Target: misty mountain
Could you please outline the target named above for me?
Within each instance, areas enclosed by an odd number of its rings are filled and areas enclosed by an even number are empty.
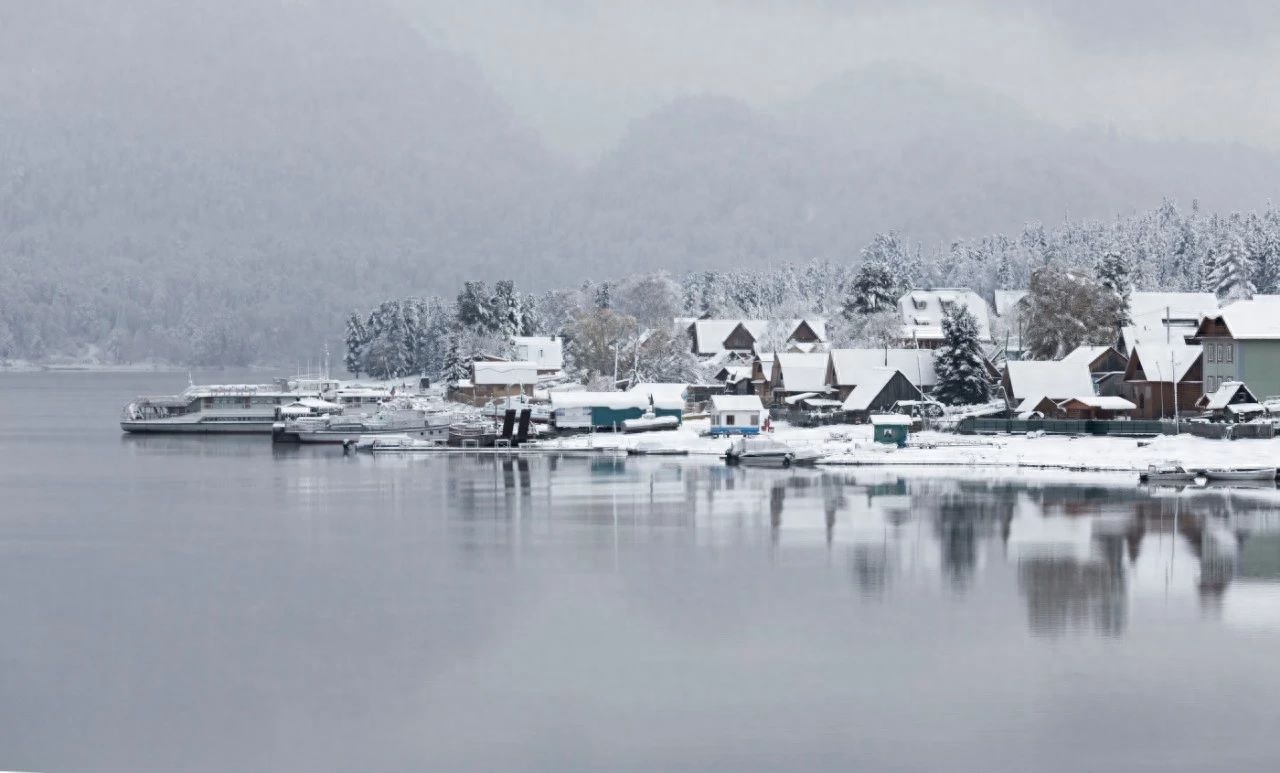
[[[1155,205],[1165,194],[1219,208],[1257,207],[1272,195],[1280,170],[1276,156],[1242,148],[1128,140],[1101,133],[1064,132],[988,95],[907,72],[881,69],[851,74],[768,112],[714,94],[678,100],[636,122],[613,152],[580,172],[551,153],[496,94],[474,63],[432,45],[395,11],[375,0],[102,0],[48,0],[0,7],[0,357],[93,353],[107,359],[233,362],[290,359],[339,338],[343,315],[386,298],[433,292],[451,294],[463,278],[512,278],[529,290],[653,269],[752,267],[807,258],[854,259],[875,232],[894,229],[924,243],[1019,229],[1028,219],[1102,218]]]

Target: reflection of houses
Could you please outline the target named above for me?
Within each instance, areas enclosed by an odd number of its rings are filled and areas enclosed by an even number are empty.
[[[985,300],[968,288],[941,288],[924,290],[912,290],[899,299],[898,306],[903,325],[901,339],[904,346],[935,349],[942,344],[942,321],[948,311],[956,307],[964,307],[973,315],[977,323],[980,342],[991,343],[991,330],[989,308]]]
[[[1223,382],[1238,381],[1246,383],[1254,394],[1263,399],[1280,394],[1280,297],[1268,296],[1233,303],[1205,317],[1196,331],[1195,338],[1203,347],[1203,379],[1205,392],[1214,392]]]
[[[1136,404],[1135,417],[1144,419],[1169,418],[1180,412],[1192,410],[1202,391],[1201,347],[1175,343],[1171,345],[1144,343],[1137,346],[1131,354],[1125,373],[1125,388],[1129,399]]]

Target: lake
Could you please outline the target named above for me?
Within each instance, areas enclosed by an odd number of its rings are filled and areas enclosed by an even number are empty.
[[[844,469],[796,471],[725,468],[714,460],[345,456],[336,448],[273,447],[268,437],[123,437],[116,423],[121,405],[137,394],[181,391],[186,374],[0,373],[0,769],[48,771],[797,770],[1142,770],[1271,769],[1280,753],[1274,727],[1280,693],[1280,517],[1275,490],[1145,490],[1124,477]],[[244,381],[245,373],[195,374],[198,381]]]

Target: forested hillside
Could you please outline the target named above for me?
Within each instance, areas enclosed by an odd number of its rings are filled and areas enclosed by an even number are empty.
[[[106,0],[93,4],[47,0],[0,6],[0,358],[93,357],[106,361],[156,360],[210,364],[291,361],[341,337],[344,317],[389,298],[453,293],[465,279],[511,279],[530,292],[656,270],[750,269],[820,259],[854,270],[877,233],[895,231],[907,254],[949,252],[952,240],[1003,232],[1016,242],[1026,222],[1108,221],[1174,196],[1186,207],[1198,195],[1206,211],[1261,208],[1280,183],[1280,160],[1245,148],[1152,143],[1055,130],[1000,102],[946,84],[892,71],[859,72],[768,112],[716,95],[683,99],[636,123],[615,150],[589,169],[577,170],[552,155],[492,91],[474,64],[434,47],[377,0]],[[1190,278],[1166,273],[1149,282],[1185,284]],[[970,281],[990,286],[995,277],[977,274]]]

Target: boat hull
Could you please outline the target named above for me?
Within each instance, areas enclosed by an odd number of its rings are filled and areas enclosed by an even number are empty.
[[[1208,469],[1203,472],[1204,476],[1210,481],[1234,481],[1257,482],[1273,482],[1276,478],[1276,468],[1264,468],[1262,469],[1241,469],[1233,470],[1229,469],[1219,470]]]
[[[212,422],[174,422],[152,421],[121,421],[120,426],[124,432],[132,434],[234,434],[238,435],[255,434],[269,435],[273,432],[274,419],[265,419],[260,421]]]

